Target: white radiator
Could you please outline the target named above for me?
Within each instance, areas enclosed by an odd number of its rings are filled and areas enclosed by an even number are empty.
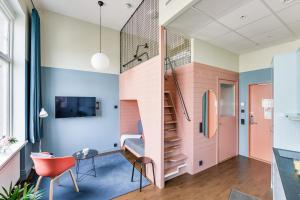
[[[6,188],[10,188],[9,187],[12,182],[13,186],[16,184],[20,177],[20,152],[17,152],[5,165],[1,167],[0,172],[0,190],[2,193],[2,186]]]

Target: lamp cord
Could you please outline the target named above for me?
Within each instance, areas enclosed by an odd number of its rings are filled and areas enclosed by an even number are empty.
[[[102,23],[101,14],[102,16],[101,9],[101,4],[100,6],[100,54],[102,51],[102,46],[101,42],[102,36],[102,31],[101,33],[102,30],[101,25],[102,27]]]
[[[32,5],[35,10],[35,4],[34,6],[33,0],[31,0]]]

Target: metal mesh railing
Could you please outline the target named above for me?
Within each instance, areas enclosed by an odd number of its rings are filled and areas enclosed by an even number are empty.
[[[121,62],[121,67],[120,71],[121,73],[159,54],[159,0],[144,0],[139,6],[134,13],[121,30],[120,36]]]
[[[177,33],[170,30],[166,30],[166,57],[168,58],[172,61],[173,67],[177,68],[176,67],[191,63],[191,39],[187,38],[182,35]]]

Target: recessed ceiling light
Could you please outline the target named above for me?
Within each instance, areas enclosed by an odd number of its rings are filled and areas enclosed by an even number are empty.
[[[131,3],[125,3],[125,6],[129,9],[133,7]]]
[[[243,16],[240,16],[241,21],[242,20],[246,20],[247,16],[245,15],[241,15]]]

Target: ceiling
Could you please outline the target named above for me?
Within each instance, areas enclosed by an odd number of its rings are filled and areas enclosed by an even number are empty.
[[[99,17],[100,13],[99,9],[98,0],[34,0],[34,2],[38,8],[47,10],[64,15],[85,21],[96,24],[99,24]],[[142,0],[103,0],[104,4],[102,11],[102,25],[116,30],[120,30],[133,13]],[[129,3],[133,6],[129,8],[124,4]]]
[[[294,40],[300,37],[300,0],[214,0],[200,0],[171,22],[168,27],[191,37],[200,39],[238,54],[246,53],[255,50],[285,42]]]

